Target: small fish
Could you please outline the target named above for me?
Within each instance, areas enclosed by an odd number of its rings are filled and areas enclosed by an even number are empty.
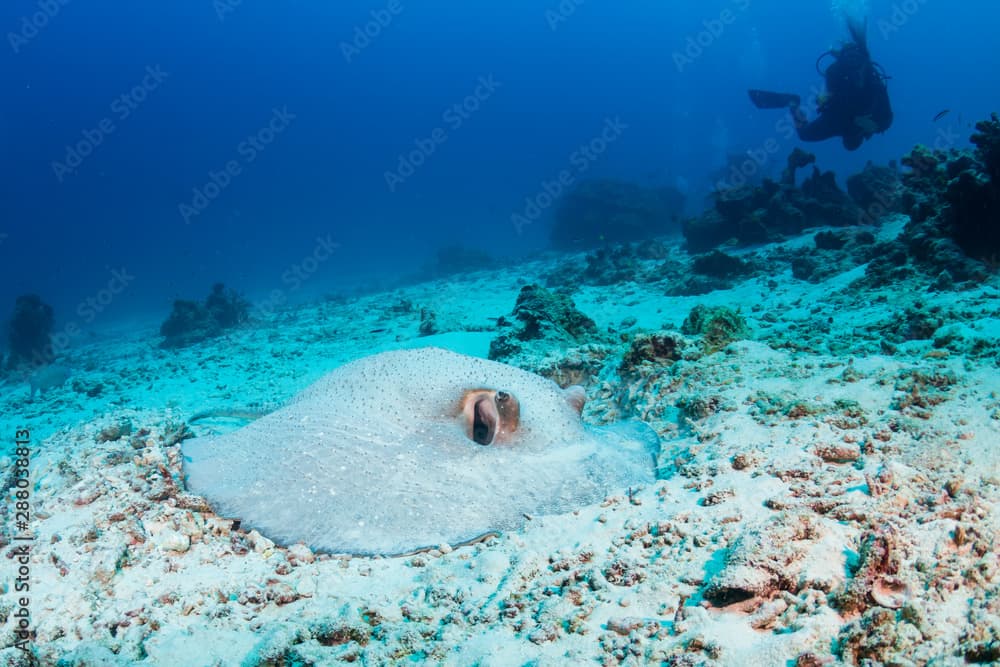
[[[376,329],[372,329],[368,332],[373,334],[376,333],[381,333],[387,331],[387,329],[385,328],[374,328]]]
[[[945,116],[950,112],[950,109],[945,109],[939,112],[933,117],[932,122],[935,122],[941,119]]]

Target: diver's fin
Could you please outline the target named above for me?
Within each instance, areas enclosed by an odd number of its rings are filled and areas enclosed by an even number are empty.
[[[772,92],[754,89],[748,91],[752,103],[759,109],[765,109],[784,108],[792,106],[798,106],[800,103],[800,96],[793,94]]]
[[[861,17],[847,16],[847,26],[853,40],[862,50],[867,53],[867,29],[868,21],[867,17]]]

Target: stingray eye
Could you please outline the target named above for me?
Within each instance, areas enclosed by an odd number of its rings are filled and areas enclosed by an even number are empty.
[[[498,404],[504,403],[510,399],[510,393],[501,390],[496,393],[496,400]]]

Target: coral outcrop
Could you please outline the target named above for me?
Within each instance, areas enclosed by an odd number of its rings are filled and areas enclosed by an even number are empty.
[[[898,173],[898,167],[894,161],[887,166],[876,165],[869,161],[861,172],[847,178],[847,191],[850,196],[863,211],[860,222],[864,224],[876,224],[883,215],[902,212],[901,200],[902,186]]]
[[[593,320],[578,310],[569,295],[551,291],[534,284],[523,287],[518,296],[510,319],[503,317],[497,324],[504,329],[490,344],[489,359],[505,361],[521,353],[529,343],[538,350],[554,347],[583,344],[596,337],[597,328]]]
[[[1000,118],[995,112],[990,119],[978,122],[971,140],[975,147],[975,164],[963,163],[964,168],[949,183],[946,197],[952,207],[951,214],[955,240],[962,249],[971,257],[996,261],[1000,254]]]
[[[899,239],[882,246],[867,270],[864,285],[876,287],[919,273],[934,276],[934,289],[956,289],[969,282],[978,283],[995,270],[1000,254],[1000,119],[994,113],[990,119],[978,122],[971,140],[975,149],[933,150],[920,144],[902,159],[902,164],[910,170],[902,176],[903,191],[899,201],[910,219]]]
[[[823,172],[814,166],[811,175],[799,186],[795,185],[795,170],[812,162],[810,154],[798,151],[791,154],[781,182],[765,178],[759,186],[746,186],[717,191],[713,208],[697,218],[685,220],[682,228],[690,252],[702,252],[728,242],[743,245],[777,240],[784,236],[799,233],[808,227],[825,226],[843,226],[856,224],[861,212],[852,199],[837,186],[833,172]]]
[[[709,353],[719,350],[734,341],[749,337],[749,330],[744,319],[738,312],[726,307],[716,307],[712,308],[702,305],[698,305],[693,308],[682,325],[682,333],[689,335],[701,335],[704,348]]]
[[[240,294],[218,282],[203,303],[187,300],[175,300],[171,314],[161,326],[160,333],[165,339],[160,343],[162,348],[174,348],[185,347],[218,336],[226,330],[246,322],[249,317],[249,304]]]
[[[814,154],[805,151],[799,148],[795,148],[790,154],[786,161],[786,167],[782,172],[781,183],[785,185],[794,186],[796,178],[796,173],[798,169],[803,168],[811,164],[815,164],[816,159]]]
[[[764,599],[781,590],[797,592],[807,584],[802,580],[806,575],[802,566],[809,549],[822,530],[815,520],[807,515],[779,514],[760,528],[744,533],[726,554],[724,566],[708,583],[704,591],[704,598],[716,606],[726,606],[755,598]]]
[[[619,372],[624,376],[629,376],[637,373],[646,365],[665,367],[684,358],[685,350],[688,346],[688,341],[676,332],[664,331],[649,333],[641,333],[634,337],[619,366]]]

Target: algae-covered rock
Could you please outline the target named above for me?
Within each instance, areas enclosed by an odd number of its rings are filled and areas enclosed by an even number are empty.
[[[597,327],[593,320],[577,309],[573,301],[568,295],[551,291],[533,284],[522,288],[512,312],[512,321],[508,328],[491,342],[489,358],[495,360],[507,359],[517,354],[531,341],[540,341],[542,349],[548,344],[574,345],[587,342],[597,334]],[[508,318],[502,318],[502,322],[508,322]]]
[[[633,339],[620,364],[619,371],[624,374],[635,373],[640,365],[650,363],[665,366],[683,358],[684,347],[687,347],[687,341],[676,332],[664,331],[659,332],[639,334]]]
[[[749,330],[743,317],[737,312],[727,307],[709,307],[702,305],[697,305],[689,314],[682,325],[682,333],[689,335],[701,335],[707,352],[712,352],[721,349],[733,341],[748,338],[750,334]]]
[[[810,547],[820,535],[819,528],[810,518],[800,515],[779,515],[759,528],[747,531],[740,536],[726,554],[724,567],[709,581],[704,593],[705,599],[717,606],[723,606],[756,598],[765,599],[780,590],[797,591],[803,561]]]

